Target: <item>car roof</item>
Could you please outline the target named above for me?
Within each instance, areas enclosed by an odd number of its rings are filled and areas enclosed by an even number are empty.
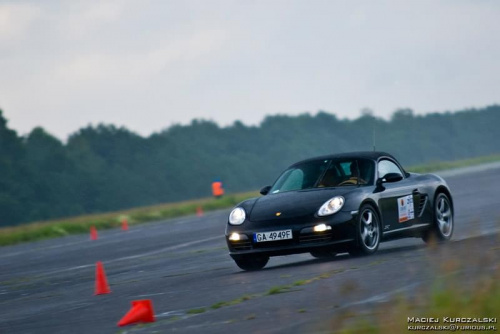
[[[306,162],[310,161],[326,159],[341,159],[345,158],[348,159],[357,158],[364,159],[377,160],[381,157],[387,157],[391,158],[396,161],[398,160],[395,157],[388,153],[379,151],[361,151],[359,152],[354,152],[335,154],[320,156],[310,158],[297,162],[292,165],[293,166]]]

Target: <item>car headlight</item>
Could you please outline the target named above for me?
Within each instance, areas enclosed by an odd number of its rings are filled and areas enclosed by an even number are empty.
[[[324,216],[331,215],[339,211],[342,207],[345,201],[343,197],[341,196],[337,196],[332,198],[323,204],[317,212],[318,216]]]
[[[246,215],[245,210],[242,208],[238,207],[234,209],[233,209],[230,214],[229,217],[229,223],[233,225],[240,225],[245,221]]]

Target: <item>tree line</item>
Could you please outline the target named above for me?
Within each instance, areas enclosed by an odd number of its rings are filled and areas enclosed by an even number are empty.
[[[230,126],[222,127],[212,121],[194,120],[188,125],[175,125],[145,138],[125,128],[102,124],[82,128],[70,135],[66,144],[37,126],[27,136],[20,136],[7,126],[7,120],[0,109],[0,226],[15,225],[26,222],[108,211],[167,202],[210,196],[210,183],[217,178],[221,179],[227,192],[254,190],[271,183],[286,166],[301,159],[319,155],[352,151],[377,149],[392,153],[405,165],[420,164],[432,161],[455,160],[491,154],[500,152],[498,134],[500,119],[500,106],[494,105],[483,108],[422,115],[415,115],[411,109],[396,110],[389,121],[379,118],[368,111],[355,120],[339,119],[333,114],[321,111],[314,115],[306,113],[298,116],[275,115],[266,117],[258,126],[248,126],[238,121]]]

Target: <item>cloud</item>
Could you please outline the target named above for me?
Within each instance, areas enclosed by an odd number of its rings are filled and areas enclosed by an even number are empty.
[[[65,37],[69,39],[77,39],[91,35],[101,30],[103,25],[110,24],[120,21],[123,17],[123,15],[130,2],[125,0],[120,1],[116,0],[108,0],[106,1],[89,2],[83,1],[72,1],[66,4],[61,10],[61,14],[58,18],[58,27]]]
[[[88,123],[109,122],[122,124],[145,135],[176,122],[187,123],[193,118],[209,118],[226,125],[237,119],[250,123],[258,123],[266,114],[278,112],[292,114],[321,109],[336,112],[339,117],[357,117],[360,109],[369,106],[378,115],[390,115],[397,107],[408,106],[418,112],[452,109],[498,103],[500,68],[496,65],[500,56],[500,3],[493,1],[446,0],[437,1],[361,0],[354,2],[318,0],[313,4],[300,0],[272,1],[190,0],[150,1],[146,0],[72,1],[50,0],[45,1],[23,0],[22,4],[0,5],[0,102],[13,126],[25,133],[38,124],[62,137]]]
[[[102,53],[98,50],[84,54],[75,54],[67,61],[57,66],[54,71],[54,79],[82,85],[97,82],[102,83],[130,78],[143,79],[147,77],[159,75],[166,72],[174,71],[180,63],[184,65],[189,64],[196,67],[198,61],[202,61],[220,50],[228,38],[228,32],[221,30],[208,30],[197,32],[188,36],[178,36],[172,39],[162,41],[149,50],[132,50],[126,53]]]
[[[24,38],[32,23],[41,16],[41,11],[37,6],[28,4],[0,4],[0,41],[5,41]]]

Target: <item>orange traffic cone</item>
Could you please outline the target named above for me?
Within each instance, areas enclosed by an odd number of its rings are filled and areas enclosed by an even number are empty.
[[[122,222],[122,230],[124,231],[128,231],[129,227],[128,229],[128,224],[127,219],[123,219]]]
[[[124,326],[135,323],[140,322],[154,322],[155,320],[153,309],[152,302],[151,300],[137,300],[132,302],[132,307],[126,315],[118,322],[118,326]]]
[[[198,206],[196,210],[197,214],[198,217],[202,217],[203,215],[203,210],[201,206]]]
[[[96,228],[93,226],[91,226],[90,229],[90,239],[93,240],[97,240],[98,238],[98,234]]]
[[[96,262],[96,273],[95,290],[95,294],[93,295],[107,294],[111,292],[107,280],[103,265],[101,261]]]

